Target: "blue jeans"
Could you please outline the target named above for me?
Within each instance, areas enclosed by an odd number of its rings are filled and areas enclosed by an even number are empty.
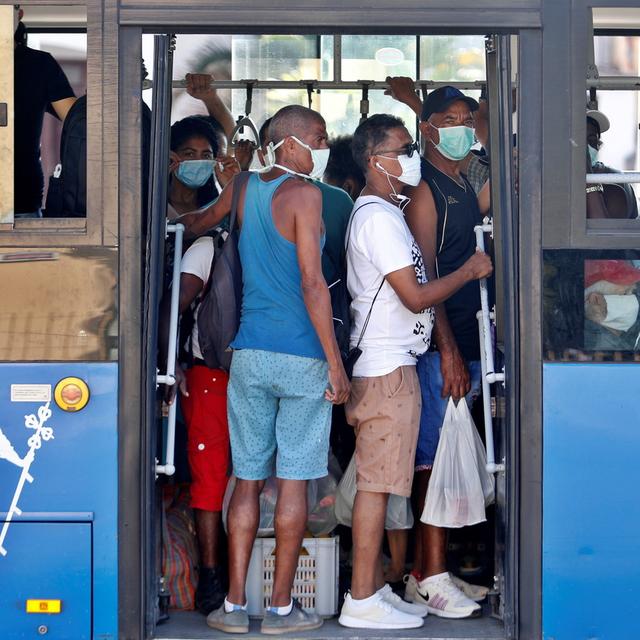
[[[441,393],[443,385],[440,362],[440,353],[434,351],[423,354],[417,361],[417,372],[420,384],[422,399],[422,407],[415,465],[416,471],[431,469],[434,461],[442,426],[448,403],[449,397],[442,398]],[[481,368],[480,361],[466,361],[470,378],[471,388],[465,398],[470,409],[481,392]]]

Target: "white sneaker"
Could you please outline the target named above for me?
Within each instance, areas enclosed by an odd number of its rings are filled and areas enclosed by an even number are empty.
[[[485,599],[489,592],[489,588],[485,586],[471,584],[450,573],[451,580],[467,597],[476,602],[480,602]]]
[[[410,603],[406,602],[396,594],[387,582],[377,593],[382,596],[382,598],[396,609],[405,613],[423,618],[427,616],[428,612],[428,608],[426,605],[418,603]]]
[[[384,629],[404,629],[417,628],[423,626],[423,619],[418,616],[408,614],[395,608],[378,593],[367,599],[368,605],[356,605],[349,592],[347,593],[341,610],[339,622],[342,626],[353,628]]]
[[[416,599],[416,595],[418,587],[418,582],[415,576],[411,574],[406,574],[403,578],[403,582],[405,583],[404,600],[409,603],[415,602],[419,603],[423,602]]]
[[[445,618],[456,618],[479,617],[481,613],[481,606],[469,598],[454,584],[448,573],[443,573],[435,580],[428,578],[418,583],[414,601],[426,604],[430,614]]]

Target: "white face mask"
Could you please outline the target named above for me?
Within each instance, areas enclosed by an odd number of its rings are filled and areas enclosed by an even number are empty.
[[[284,139],[275,145],[270,142],[268,149],[272,149],[274,161],[273,165],[288,172],[305,178],[309,178],[317,180],[322,178],[329,159],[330,149],[314,149],[305,143],[301,141],[295,136],[289,136],[299,144],[310,151],[313,164],[312,170],[307,174],[297,172],[288,167],[283,166],[275,163],[275,150],[284,143]]]
[[[636,322],[640,308],[637,296],[629,293],[629,295],[604,295],[607,307],[607,314],[601,325],[620,331],[628,331]]]
[[[392,190],[391,197],[398,202],[399,209],[403,209],[407,206],[411,199],[407,196],[397,193],[389,177],[393,177],[410,186],[417,186],[421,178],[421,163],[419,154],[415,151],[410,158],[405,154],[401,155],[396,158],[388,158],[390,159],[397,159],[401,167],[401,174],[397,176],[388,172],[379,162],[375,163],[376,168],[385,174]],[[379,156],[386,158],[388,156]]]

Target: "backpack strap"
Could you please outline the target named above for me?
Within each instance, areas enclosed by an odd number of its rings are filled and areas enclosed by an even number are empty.
[[[252,174],[252,172],[247,171],[243,171],[235,177],[233,183],[233,190],[231,204],[229,224],[229,234],[233,231],[236,225],[237,217],[237,209],[241,192],[244,185],[248,183],[248,181]]]

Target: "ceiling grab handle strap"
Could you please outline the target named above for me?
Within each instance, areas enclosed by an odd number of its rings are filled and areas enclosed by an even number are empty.
[[[252,108],[252,98],[253,90],[256,80],[246,80],[246,92],[245,111],[244,115],[239,116],[231,135],[231,140],[230,142],[231,148],[235,149],[238,142],[238,135],[244,134],[244,128],[245,126],[249,128],[254,139],[254,148],[258,147],[260,142],[259,137],[259,132],[256,125],[250,116]]]
[[[369,93],[369,87],[370,83],[362,80],[362,95],[360,103],[360,119],[359,123],[361,124],[367,119],[369,111],[369,101],[368,97]]]
[[[308,81],[304,84],[306,84],[307,95],[308,105],[308,109],[312,109],[313,98],[314,88],[315,83],[311,81]]]

